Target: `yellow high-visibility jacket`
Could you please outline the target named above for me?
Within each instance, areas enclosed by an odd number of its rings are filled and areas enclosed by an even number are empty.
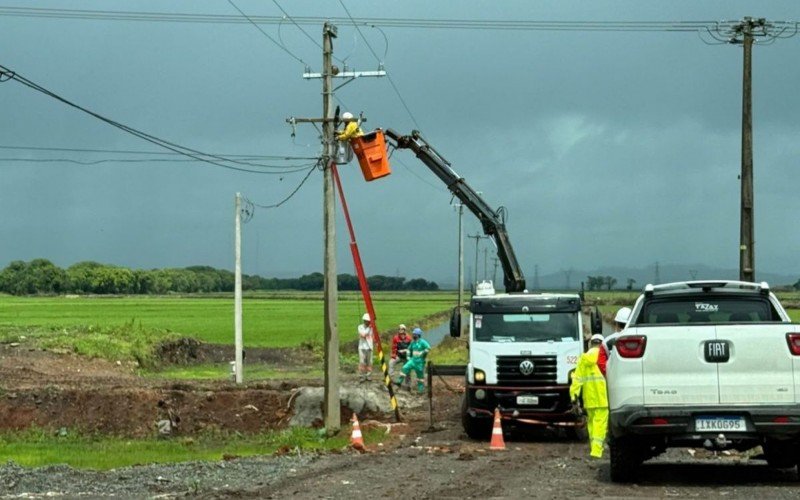
[[[343,141],[347,141],[353,138],[362,136],[363,132],[358,125],[357,121],[352,121],[347,123],[344,130],[337,136],[338,140]]]
[[[593,347],[580,356],[576,370],[574,371],[570,389],[570,398],[574,400],[582,394],[584,408],[608,408],[608,402],[606,381],[597,364],[599,349],[598,347]]]

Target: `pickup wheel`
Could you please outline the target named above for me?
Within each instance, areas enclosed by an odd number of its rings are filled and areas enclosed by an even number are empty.
[[[461,413],[463,429],[469,438],[476,440],[485,440],[491,435],[491,419],[478,419],[470,416],[467,410],[467,396],[465,395],[462,399]]]
[[[610,452],[610,477],[613,482],[630,482],[636,479],[641,464],[643,460],[641,449],[631,438],[616,438],[611,440],[609,444]]]

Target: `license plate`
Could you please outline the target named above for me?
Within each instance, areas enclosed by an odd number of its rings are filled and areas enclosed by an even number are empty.
[[[744,417],[697,417],[695,420],[695,429],[699,432],[745,432],[747,429]]]
[[[516,400],[518,405],[538,405],[539,401],[539,400],[538,396],[517,396]]]

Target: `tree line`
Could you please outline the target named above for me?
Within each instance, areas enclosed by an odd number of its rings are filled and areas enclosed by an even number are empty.
[[[233,272],[208,266],[196,266],[148,270],[132,269],[89,261],[77,263],[64,270],[46,259],[35,259],[29,262],[13,261],[0,272],[0,292],[13,295],[92,294],[155,294],[180,293],[233,292],[235,284],[235,277]],[[314,291],[323,290],[324,276],[316,271],[296,278],[266,278],[256,275],[242,275],[242,290],[293,290]],[[376,291],[391,290],[439,290],[435,282],[419,278],[411,279],[374,275],[367,278],[369,288]],[[339,290],[360,290],[357,277],[349,274],[339,274],[337,280]]]

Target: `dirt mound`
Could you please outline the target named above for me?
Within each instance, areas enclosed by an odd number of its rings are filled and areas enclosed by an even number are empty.
[[[224,363],[234,360],[235,356],[234,346],[204,343],[193,338],[182,338],[160,344],[156,350],[156,358],[160,364],[171,364],[184,365],[208,363]],[[298,366],[317,362],[319,358],[312,345],[305,345],[300,347],[286,348],[247,348],[244,352],[245,359],[249,362],[256,362]]]

